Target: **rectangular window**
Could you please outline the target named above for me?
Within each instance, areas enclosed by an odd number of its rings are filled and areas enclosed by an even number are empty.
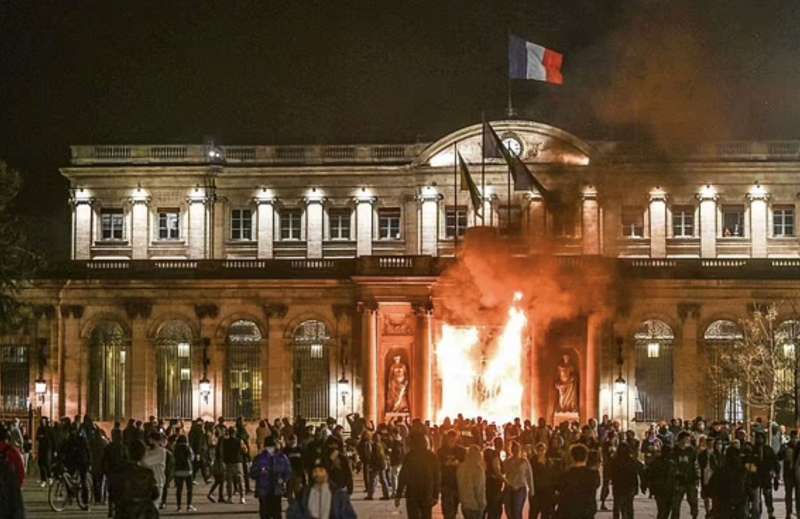
[[[741,206],[725,206],[722,210],[723,215],[722,236],[725,237],[744,237],[744,208]]]
[[[685,238],[694,237],[694,207],[672,207],[672,215],[673,237],[678,238]]]
[[[297,209],[287,209],[280,212],[280,236],[281,240],[301,240],[301,210]]]
[[[120,240],[124,239],[124,215],[122,209],[102,209],[100,217],[101,223],[101,234],[102,240]]]
[[[457,208],[453,206],[446,207],[445,222],[445,234],[446,238],[454,238],[456,235],[456,229],[458,237],[464,236],[467,226],[467,209],[464,205]]]
[[[565,238],[573,238],[577,236],[577,227],[576,223],[577,210],[575,206],[571,205],[559,205],[554,207],[551,214],[553,221],[553,232],[556,237]]]
[[[510,215],[509,212],[509,206],[505,205],[503,206],[499,206],[497,210],[498,222],[501,233],[506,234],[514,234],[519,232],[521,228],[521,212],[520,207],[511,205]]]
[[[401,212],[399,208],[393,209],[380,209],[378,212],[378,236],[380,240],[400,240],[400,232]]]
[[[629,207],[627,206],[622,208],[622,216],[621,220],[622,224],[622,236],[629,238],[640,238],[644,237],[644,210],[640,207]]]
[[[159,215],[158,224],[158,238],[161,240],[176,240],[180,239],[180,212],[176,209],[160,209],[158,215]]]
[[[249,209],[233,209],[231,215],[231,236],[232,240],[252,240],[252,211]]]
[[[795,235],[794,228],[794,207],[790,206],[776,206],[773,210],[773,237],[791,237]]]
[[[0,411],[11,413],[20,413],[28,410],[29,400],[29,381],[30,375],[28,349],[27,345],[13,344],[1,344],[0,349]]]
[[[330,231],[330,240],[351,240],[351,211],[348,209],[333,209],[329,211]]]

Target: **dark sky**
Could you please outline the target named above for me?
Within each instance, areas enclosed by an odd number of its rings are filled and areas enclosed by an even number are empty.
[[[292,0],[284,2],[74,1],[0,0],[0,157],[24,173],[26,185],[19,202],[35,241],[54,258],[66,257],[68,240],[67,191],[56,169],[67,163],[69,143],[197,143],[209,135],[224,144],[403,142],[432,139],[479,120],[482,109],[492,118],[501,117],[505,103],[506,30],[565,53],[563,88],[525,81],[513,84],[514,99],[521,116],[553,124],[588,139],[646,138],[667,149],[676,139],[799,138],[800,117],[800,2],[789,0],[632,0],[536,1],[506,0],[409,2],[381,0],[354,2]]]

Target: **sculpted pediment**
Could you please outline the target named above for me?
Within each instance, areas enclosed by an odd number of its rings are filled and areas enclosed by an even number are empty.
[[[519,153],[525,162],[548,164],[560,164],[573,166],[588,165],[591,159],[592,149],[590,145],[563,130],[531,121],[511,120],[489,122],[501,139]],[[454,146],[468,164],[479,164],[481,160],[481,143],[482,137],[481,124],[476,124],[454,132],[440,139],[426,148],[415,163],[420,166],[452,167],[454,163]],[[499,162],[498,159],[488,159],[487,163]]]

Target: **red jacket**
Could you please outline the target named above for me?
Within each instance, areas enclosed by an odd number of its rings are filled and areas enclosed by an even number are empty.
[[[21,488],[24,481],[24,477],[25,473],[23,460],[21,455],[15,447],[5,442],[0,442],[0,452],[5,452],[6,457],[12,465],[12,467],[17,474]]]

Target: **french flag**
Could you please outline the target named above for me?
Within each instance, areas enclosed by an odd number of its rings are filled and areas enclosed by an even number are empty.
[[[562,54],[518,37],[509,33],[509,78],[514,79],[529,79],[543,81],[559,85],[563,84],[563,78],[561,70],[563,59]]]

